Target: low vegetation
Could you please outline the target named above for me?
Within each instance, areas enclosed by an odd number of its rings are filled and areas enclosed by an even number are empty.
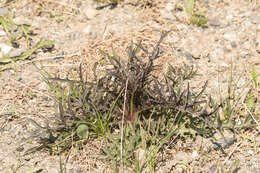
[[[197,91],[191,91],[190,84],[196,74],[196,70],[190,66],[177,67],[169,65],[168,71],[161,78],[154,75],[157,68],[154,61],[162,55],[160,44],[169,32],[165,32],[150,53],[141,43],[129,45],[127,61],[117,56],[114,50],[111,56],[108,52],[101,51],[105,58],[96,63],[93,69],[94,77],[91,81],[83,72],[82,65],[78,68],[78,77],[62,79],[54,77],[43,70],[43,78],[49,86],[59,111],[55,118],[55,122],[46,121],[45,126],[39,125],[35,126],[49,135],[45,138],[41,138],[40,145],[37,149],[47,148],[53,154],[60,154],[68,151],[72,147],[79,147],[94,139],[101,138],[105,141],[102,147],[102,152],[95,156],[105,162],[110,163],[115,171],[123,170],[127,168],[136,172],[141,172],[145,169],[153,173],[160,162],[166,161],[161,155],[166,147],[170,147],[173,140],[183,140],[200,135],[206,138],[214,135],[217,131],[221,133],[225,129],[232,130],[235,136],[242,129],[247,129],[256,125],[257,121],[253,115],[257,114],[256,103],[258,87],[258,75],[253,68],[251,79],[252,88],[245,99],[241,101],[242,96],[237,94],[237,89],[231,72],[227,98],[223,98],[219,104],[204,93],[207,86],[207,82]],[[246,107],[241,107],[240,103],[245,103]]]
[[[33,31],[34,30],[33,26],[23,23],[25,24],[16,24],[12,19],[13,17],[11,13],[8,13],[8,14],[4,16],[0,16],[0,23],[8,38],[7,44],[14,48],[23,48],[23,50],[20,54],[13,56],[8,55],[10,54],[3,54],[1,58],[0,59],[0,71],[3,71],[18,66],[17,61],[23,61],[31,58],[33,54],[35,54],[38,50],[42,50],[46,51],[52,49],[54,45],[54,41],[42,38],[36,42],[33,38],[35,35]],[[26,45],[21,44],[25,39]]]

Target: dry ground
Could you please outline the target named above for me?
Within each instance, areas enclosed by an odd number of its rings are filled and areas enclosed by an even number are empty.
[[[102,49],[110,51],[112,45],[119,55],[126,56],[126,49],[132,41],[136,42],[140,40],[148,47],[154,44],[159,38],[162,31],[172,30],[162,44],[163,56],[157,61],[161,65],[161,72],[164,72],[168,64],[179,65],[185,64],[197,66],[199,74],[191,86],[197,88],[201,87],[205,81],[209,79],[209,86],[206,92],[212,94],[217,100],[219,96],[219,85],[221,89],[221,93],[225,94],[230,72],[230,67],[233,63],[234,79],[239,81],[240,89],[247,92],[250,72],[253,66],[260,72],[260,5],[258,1],[240,0],[222,0],[200,1],[199,7],[207,9],[208,24],[204,27],[189,24],[185,11],[174,10],[176,3],[183,4],[183,1],[166,0],[160,1],[151,1],[138,6],[125,2],[112,9],[108,7],[101,10],[96,10],[97,4],[91,1],[69,0],[56,1],[44,0],[40,1],[30,0],[15,0],[7,4],[1,3],[2,9],[7,9],[14,14],[14,21],[18,23],[27,23],[35,26],[34,32],[38,34],[32,38],[36,40],[42,37],[55,41],[55,49],[50,52],[37,52],[36,58],[26,61],[18,62],[19,68],[5,70],[0,72],[0,172],[24,172],[34,170],[31,172],[59,172],[59,157],[49,155],[45,152],[37,152],[23,157],[23,152],[38,144],[34,140],[24,143],[23,139],[29,137],[34,126],[24,118],[29,117],[41,122],[43,117],[47,117],[56,112],[53,102],[48,95],[48,88],[42,80],[39,70],[35,66],[44,68],[50,73],[61,77],[65,76],[72,67],[77,67],[83,61],[85,71],[90,71],[92,65],[103,57],[97,50]],[[209,154],[195,153],[189,151],[196,151],[208,143],[199,137],[195,141],[177,142],[176,148],[170,149],[172,154],[168,162],[158,165],[157,172],[215,172],[220,168],[226,171],[249,172],[260,172],[260,152],[259,148],[260,142],[258,128],[243,133],[234,144],[227,149],[229,156],[225,156],[219,151],[213,151]],[[111,172],[109,166],[96,159],[90,158],[89,154],[98,152],[103,141],[96,141],[85,146],[82,151],[71,150],[66,166],[68,172]],[[7,36],[0,36],[1,42],[5,42]],[[181,20],[176,20],[176,16]]]

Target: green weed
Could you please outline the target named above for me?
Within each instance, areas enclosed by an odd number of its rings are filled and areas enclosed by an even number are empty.
[[[17,61],[23,61],[29,59],[33,53],[34,54],[38,49],[48,50],[52,49],[54,45],[54,41],[50,40],[46,40],[42,38],[33,46],[33,36],[36,35],[32,32],[34,28],[30,25],[26,24],[18,24],[14,23],[12,19],[14,17],[10,14],[7,16],[0,16],[0,24],[1,24],[9,39],[10,44],[15,48],[19,47],[19,42],[22,38],[26,39],[27,45],[27,49],[18,56],[16,57],[11,57],[7,54],[4,54],[0,59],[0,63],[4,66],[0,68],[0,72],[1,71],[14,67],[12,66],[17,67],[18,64],[14,63]],[[12,63],[14,64],[9,64]]]
[[[33,27],[27,24],[15,24],[12,19],[14,17],[10,14],[6,17],[0,16],[0,22],[5,32],[6,32],[10,42],[13,45],[19,45],[17,42],[19,39],[24,38],[26,39],[28,45],[30,44],[31,36],[33,36]]]
[[[196,0],[187,0],[186,5],[186,11],[190,18],[191,19],[189,19],[192,24],[201,26],[205,25],[208,21],[206,17],[206,9],[202,8],[203,9],[198,9],[197,11],[193,10],[195,9],[195,4]]]

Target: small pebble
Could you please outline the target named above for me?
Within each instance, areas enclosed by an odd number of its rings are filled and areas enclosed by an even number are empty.
[[[253,150],[248,150],[248,154],[252,155],[254,152]]]
[[[21,76],[17,76],[14,78],[18,81],[22,81],[22,77]]]
[[[223,62],[221,62],[220,65],[222,67],[229,67],[229,65],[227,63]]]
[[[174,10],[174,5],[173,4],[169,2],[166,6],[165,8],[167,11],[171,11]]]
[[[209,168],[209,172],[213,173],[216,172],[217,172],[218,165],[214,164]]]
[[[84,9],[84,12],[85,14],[88,19],[94,19],[92,18],[96,17],[97,13],[98,15],[98,10],[94,9],[89,7],[89,8]]]
[[[235,35],[231,33],[227,33],[225,34],[224,35],[224,39],[228,40],[229,41],[233,41],[235,39]]]
[[[209,61],[214,61],[218,59],[220,59],[224,57],[224,49],[222,48],[218,48],[214,49],[211,53],[210,51],[209,59],[210,57]]]
[[[36,56],[35,54],[32,54],[29,59],[33,59],[37,57]]]
[[[195,158],[199,156],[198,152],[196,150],[192,152],[192,157]]]
[[[55,61],[58,62],[63,60],[64,59],[64,55],[65,55],[64,51],[59,52],[57,55],[56,53]]]
[[[245,58],[246,58],[249,53],[250,52],[244,50],[240,52],[240,57]]]
[[[7,54],[11,51],[12,47],[7,45],[3,43],[0,43],[0,47],[1,51],[5,54]]]
[[[226,16],[226,19],[229,20],[233,19],[233,15],[230,15]]]
[[[26,50],[24,49],[15,49],[9,53],[9,56],[12,58],[18,57],[22,55]]]
[[[252,46],[251,45],[249,41],[245,41],[247,42],[244,42],[243,47],[244,49],[249,50],[250,50]]]
[[[89,25],[83,29],[83,33],[90,34],[91,33],[91,29],[92,27],[93,26]]]
[[[235,41],[232,41],[231,44],[232,47],[235,48],[237,47],[237,45]]]
[[[25,157],[24,160],[26,161],[30,161],[32,159],[29,157]]]
[[[54,44],[50,44],[50,45],[45,46],[45,49],[48,49],[48,51],[52,50],[54,48]]]
[[[220,147],[224,149],[228,148],[229,147],[233,144],[235,143],[236,139],[237,138],[232,137],[228,138],[227,136],[224,140],[223,138],[217,140],[217,141],[212,144],[214,144],[213,147],[214,150],[220,149]]]
[[[193,60],[193,56],[188,52],[185,52],[185,55],[187,59],[188,60],[192,61]]]
[[[5,36],[6,34],[6,32],[4,31],[0,31],[0,36]]]
[[[181,161],[186,162],[188,163],[192,161],[194,159],[190,156],[192,156],[191,153],[188,153],[180,151],[178,152],[174,155],[174,159],[177,161]]]
[[[260,31],[260,24],[258,24],[257,29],[258,30]]]
[[[4,16],[4,15],[8,14],[9,11],[7,7],[2,7],[4,8],[0,8],[0,16]]]
[[[211,19],[208,21],[209,25],[214,26],[220,26],[221,24],[221,22],[217,19],[219,18],[215,18]]]
[[[160,10],[160,14],[163,18],[167,19],[172,20],[174,21],[175,19],[174,15],[169,11],[165,9],[161,9],[163,10]]]
[[[28,103],[36,103],[37,100],[34,98],[30,100],[28,100]]]
[[[41,82],[37,87],[39,90],[46,91],[50,88],[49,87],[45,82]]]
[[[24,148],[23,146],[20,146],[16,148],[16,151],[21,152],[25,149]]]
[[[258,16],[254,16],[250,18],[250,21],[255,24],[260,24],[260,15]]]

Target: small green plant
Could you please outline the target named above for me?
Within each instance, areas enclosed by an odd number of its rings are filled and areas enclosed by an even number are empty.
[[[206,9],[202,8],[203,9],[199,9],[196,11],[194,11],[195,5],[195,1],[197,0],[187,0],[186,7],[186,11],[190,18],[191,19],[189,19],[192,24],[201,26],[205,25],[208,21],[206,17],[205,18],[206,13]]]
[[[20,168],[21,168],[23,164],[21,159],[21,155],[19,151],[18,155],[18,159],[16,165],[11,168],[12,169],[7,172],[10,173],[16,173],[19,169]]]
[[[25,38],[27,43],[27,50],[23,52],[19,56],[15,57],[10,57],[10,55],[6,54],[5,54],[1,57],[0,58],[0,64],[3,64],[4,66],[0,68],[0,72],[1,71],[12,68],[12,61],[14,66],[17,66],[16,61],[23,61],[27,59],[39,49],[48,50],[52,49],[54,45],[54,41],[50,40],[46,40],[42,38],[33,46],[33,36],[36,35],[32,32],[34,28],[30,25],[26,24],[18,24],[14,23],[12,19],[14,17],[10,14],[7,16],[0,16],[0,24],[1,24],[9,39],[9,41],[14,48],[15,48],[19,47],[19,41],[23,38]]]
[[[246,105],[248,109],[249,113],[254,114],[255,114],[257,119],[259,120],[260,116],[259,103],[259,81],[258,79],[259,75],[256,70],[254,65],[250,74],[252,86],[250,91],[248,93],[246,100]]]
[[[2,71],[13,68],[13,66],[16,67],[18,67],[18,64],[16,64],[16,61],[23,61],[29,59],[37,50],[42,49],[49,49],[51,46],[51,49],[54,45],[54,41],[50,40],[45,40],[41,38],[36,44],[35,46],[29,49],[24,52],[19,56],[15,57],[11,57],[8,55],[3,55],[0,59],[0,64],[1,64],[4,66],[0,68],[0,71]],[[14,64],[9,64],[12,63]]]
[[[258,90],[259,82],[258,78],[259,76],[259,75],[256,70],[255,66],[253,66],[251,74],[251,81],[252,79],[253,86],[255,90]]]
[[[30,40],[32,40],[31,36],[33,35],[33,27],[27,24],[15,24],[12,19],[14,17],[10,14],[6,17],[0,16],[0,23],[2,26],[5,32],[6,32],[10,42],[13,45],[18,45],[17,41],[22,38],[25,38],[27,42],[28,46],[30,44]]]

